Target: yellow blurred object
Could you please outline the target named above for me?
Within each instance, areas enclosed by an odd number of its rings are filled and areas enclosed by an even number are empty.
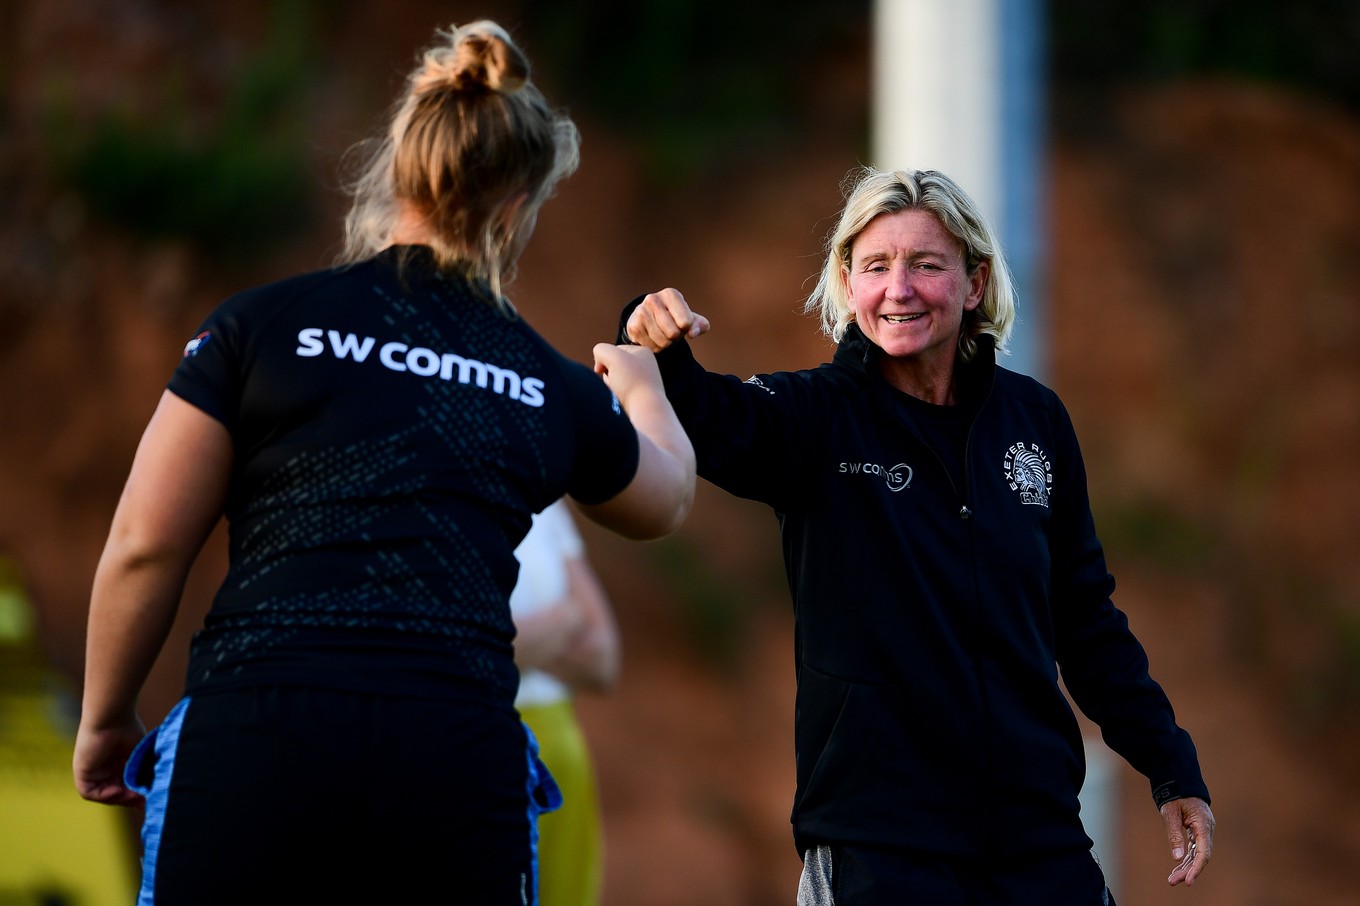
[[[0,906],[125,906],[136,899],[136,854],[130,825],[121,810],[86,802],[77,795],[71,777],[75,715],[74,697],[47,662],[36,640],[33,617],[19,571],[11,559],[0,555]]]

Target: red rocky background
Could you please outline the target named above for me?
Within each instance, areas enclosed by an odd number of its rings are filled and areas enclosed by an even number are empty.
[[[1168,83],[1109,96],[1076,128],[1057,129],[1047,156],[1049,382],[1066,400],[1084,443],[1097,513],[1125,610],[1200,751],[1220,824],[1215,861],[1192,892],[1165,888],[1170,861],[1145,781],[1120,763],[1116,772],[1120,903],[1276,904],[1353,902],[1360,885],[1360,718],[1360,561],[1354,554],[1360,519],[1360,122],[1355,113],[1297,93],[1236,81]],[[79,684],[88,586],[136,441],[181,347],[205,312],[232,289],[326,263],[336,248],[338,197],[330,192],[319,224],[264,255],[225,268],[210,252],[179,239],[141,240],[97,218],[58,184],[42,122],[58,85],[86,112],[133,97],[172,65],[196,74],[190,96],[209,112],[235,59],[261,38],[263,13],[252,4],[208,4],[192,16],[147,2],[19,3],[0,10],[0,495],[0,549],[19,560],[39,614],[42,643],[57,670]],[[799,867],[787,825],[793,781],[791,628],[773,519],[760,508],[704,487],[692,518],[675,539],[639,546],[585,527],[593,556],[618,612],[626,648],[622,685],[614,696],[579,702],[598,761],[607,829],[608,904],[791,904]],[[851,57],[825,63],[823,128],[776,154],[678,191],[657,188],[625,135],[578,114],[585,136],[582,167],[546,208],[512,294],[526,315],[569,354],[586,361],[592,344],[611,335],[618,306],[639,291],[675,284],[715,323],[697,349],[710,368],[741,374],[815,364],[830,353],[799,309],[839,203],[838,181],[862,156],[866,63]],[[349,4],[327,19],[324,85],[307,122],[317,186],[332,189],[337,153],[375,124],[400,73],[434,25],[470,15],[447,4],[413,3],[394,16],[388,5]],[[187,641],[222,571],[221,538],[216,536],[188,588],[181,618],[144,698],[145,718],[156,721],[176,698]]]

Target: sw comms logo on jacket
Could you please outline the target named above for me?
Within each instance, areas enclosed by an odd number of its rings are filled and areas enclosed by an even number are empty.
[[[911,467],[905,463],[900,463],[890,468],[875,463],[865,462],[840,462],[838,471],[843,474],[872,476],[884,480],[891,492],[898,492],[909,486],[914,473]]]
[[[1028,445],[1018,441],[1007,449],[1004,461],[1004,473],[1011,489],[1019,492],[1022,504],[1048,507],[1052,483],[1052,466],[1044,452],[1035,444]]]

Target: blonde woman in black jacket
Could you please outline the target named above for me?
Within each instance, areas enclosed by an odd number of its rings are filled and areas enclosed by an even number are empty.
[[[1193,744],[1149,670],[1146,654],[1111,598],[1113,587],[1091,517],[1082,458],[1068,414],[1051,389],[995,363],[1012,327],[1015,307],[1008,269],[988,224],[965,193],[941,172],[864,170],[854,179],[809,307],[838,346],[832,361],[815,369],[739,378],[708,373],[693,358],[688,344],[711,326],[674,288],[647,295],[625,310],[621,338],[656,350],[668,396],[695,446],[699,475],[736,495],[768,503],[778,517],[796,616],[797,683],[795,841],[804,862],[799,904],[1108,904],[1113,902],[1077,812],[1085,765],[1079,726],[1059,683],[1059,673],[1080,709],[1099,725],[1109,745],[1148,778],[1177,864],[1169,883],[1194,883],[1211,854],[1214,820]]]

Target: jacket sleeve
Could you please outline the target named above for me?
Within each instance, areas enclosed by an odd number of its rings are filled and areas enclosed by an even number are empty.
[[[666,394],[694,447],[698,475],[733,495],[766,503],[781,512],[788,512],[794,500],[800,466],[806,459],[808,439],[798,437],[798,424],[805,419],[810,402],[805,382],[796,372],[754,376],[744,381],[736,376],[708,372],[695,360],[689,343],[682,339],[656,356]],[[620,319],[616,343],[631,344],[624,329],[631,311],[642,301],[640,296],[625,307]]]
[[[1106,744],[1149,780],[1155,804],[1159,807],[1169,800],[1191,796],[1210,801],[1191,736],[1177,724],[1172,706],[1162,687],[1150,675],[1147,654],[1129,627],[1126,615],[1113,604],[1114,578],[1109,574],[1091,513],[1084,464],[1070,417],[1059,403],[1056,418],[1056,434],[1066,479],[1053,493],[1052,609],[1057,657],[1064,681],[1079,709],[1099,726]]]

